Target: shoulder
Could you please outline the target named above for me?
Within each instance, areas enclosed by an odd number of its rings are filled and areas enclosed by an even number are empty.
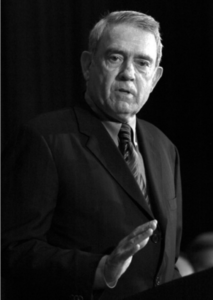
[[[32,130],[36,131],[40,134],[45,135],[70,132],[71,129],[76,126],[75,116],[72,108],[66,108],[68,109],[64,109],[50,112],[39,115],[26,123],[22,126]]]
[[[144,145],[151,145],[152,149],[156,152],[162,157],[170,157],[173,162],[179,154],[178,155],[178,150],[175,144],[168,138],[166,134],[162,132],[159,128],[152,124],[146,121],[139,119],[137,121],[137,128],[140,139]]]
[[[141,119],[137,119],[137,123],[139,131],[143,131],[144,134],[150,137],[156,142],[160,142],[166,144],[174,145],[173,143],[166,134],[159,129],[159,128],[152,124],[146,121]]]

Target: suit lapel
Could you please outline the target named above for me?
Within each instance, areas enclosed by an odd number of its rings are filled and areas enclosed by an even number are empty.
[[[94,154],[99,161],[104,167],[114,178],[118,183],[129,195],[149,216],[149,218],[153,219],[152,213],[148,207],[139,187],[124,160],[122,156],[106,130],[97,117],[93,115],[93,112],[89,112],[87,107],[85,110],[84,108],[77,107],[75,108],[76,116],[78,121],[80,132],[88,136],[88,139],[86,145],[89,150]]]
[[[162,229],[165,231],[167,222],[167,204],[162,193],[163,189],[162,184],[162,167],[160,154],[159,149],[156,149],[156,145],[153,137],[150,131],[144,128],[144,127],[140,121],[137,121],[137,133],[139,146],[143,156],[145,167],[149,193],[151,197],[153,212],[156,218],[157,218]]]

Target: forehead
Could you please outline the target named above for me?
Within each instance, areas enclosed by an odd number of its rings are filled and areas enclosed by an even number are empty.
[[[156,40],[154,34],[150,32],[134,26],[130,24],[118,24],[120,25],[111,26],[106,29],[103,34],[99,43],[98,49],[97,51],[100,55],[111,49],[123,51],[133,55],[149,55],[155,61],[157,54],[157,45]]]

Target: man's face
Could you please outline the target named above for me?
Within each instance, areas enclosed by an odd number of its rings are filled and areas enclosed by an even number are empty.
[[[97,51],[94,56],[87,52],[83,55],[87,56],[86,68],[82,69],[87,71],[83,73],[87,82],[87,89],[86,96],[103,112],[113,119],[123,122],[128,122],[142,107],[146,102],[151,92],[162,74],[162,68],[158,67],[156,69],[157,47],[155,38],[153,34],[147,31],[126,24],[122,24],[109,28],[103,35],[99,43]]]

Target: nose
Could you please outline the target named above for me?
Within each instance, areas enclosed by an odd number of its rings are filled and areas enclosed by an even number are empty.
[[[133,63],[131,61],[127,61],[125,62],[124,62],[121,68],[120,75],[120,79],[127,81],[134,81],[135,79],[135,69]]]

